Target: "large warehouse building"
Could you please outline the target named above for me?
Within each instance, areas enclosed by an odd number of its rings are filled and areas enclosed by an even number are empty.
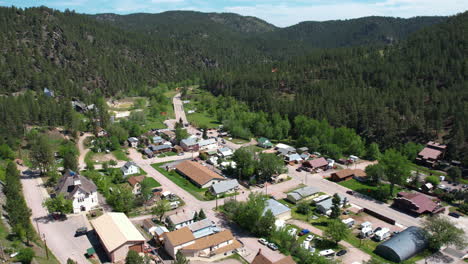
[[[399,263],[412,257],[427,248],[428,244],[427,238],[423,229],[415,226],[411,226],[406,229],[400,233],[396,235],[390,239],[377,246],[375,253],[379,255],[388,260]]]

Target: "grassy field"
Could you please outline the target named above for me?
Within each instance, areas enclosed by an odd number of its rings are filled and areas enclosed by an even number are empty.
[[[197,127],[216,128],[218,128],[221,123],[220,123],[213,117],[207,113],[203,112],[202,113],[198,112],[194,112],[196,113],[187,114],[187,118],[189,122],[193,124]]]
[[[159,167],[164,164],[161,163],[151,164],[152,168],[153,167],[162,174],[180,187],[182,188],[191,194],[197,199],[203,201],[208,200],[205,196],[206,189],[199,188],[192,183],[188,180],[176,172],[174,170],[169,172],[164,169]]]
[[[117,160],[125,161],[129,161],[129,159],[125,153],[124,150],[121,149],[119,150],[112,151],[112,153]]]
[[[143,180],[146,182],[148,182],[150,188],[154,188],[162,186],[161,185],[161,184],[153,178],[151,177],[147,177]]]
[[[355,191],[372,197],[377,199],[378,196],[381,191],[378,186],[373,186],[362,183],[354,179],[350,179],[352,180],[343,181],[339,183],[341,185],[345,187]],[[396,185],[395,184],[394,191],[394,195],[399,192],[405,189],[401,187]],[[380,186],[383,186],[384,190],[388,192],[389,194],[390,188],[390,184],[380,184]]]
[[[416,171],[419,171],[425,174],[430,175],[430,174],[438,176],[445,176],[446,174],[446,173],[439,171],[432,170],[428,168],[415,164],[411,164],[412,169]]]

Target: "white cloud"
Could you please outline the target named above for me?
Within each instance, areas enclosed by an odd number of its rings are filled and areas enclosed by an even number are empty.
[[[289,26],[304,21],[320,21],[340,19],[349,19],[367,16],[394,16],[407,18],[417,16],[440,15],[451,15],[468,10],[468,1],[458,0],[386,0],[381,2],[370,2],[366,3],[349,1],[344,3],[333,3],[327,4],[323,2],[313,5],[291,5],[288,1],[288,4],[270,4],[244,5],[225,7],[224,11],[238,13],[242,15],[256,16],[265,20],[278,26]]]

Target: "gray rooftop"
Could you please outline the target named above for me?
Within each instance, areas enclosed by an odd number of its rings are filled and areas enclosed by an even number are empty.
[[[396,262],[400,262],[410,258],[420,252],[424,250],[428,245],[428,241],[426,236],[424,230],[420,228],[415,226],[411,226],[406,229],[400,233],[394,236],[390,239],[384,242],[377,246],[375,253],[389,260]]]
[[[90,180],[83,176],[82,176],[75,172],[67,169],[67,171],[62,177],[59,181],[54,191],[58,194],[63,194],[65,198],[71,199],[75,193],[80,190],[86,194],[90,194],[97,191],[96,185]],[[75,184],[78,180],[80,184],[76,185]]]
[[[291,210],[288,207],[281,203],[273,199],[270,199],[266,201],[266,206],[264,210],[264,214],[268,209],[269,211],[270,209],[274,216],[276,216],[289,211]]]
[[[212,186],[213,192],[216,194],[220,194],[224,193],[233,189],[239,185],[237,180],[235,179],[232,180],[222,181],[213,185]]]
[[[331,209],[333,205],[332,200],[332,198],[331,198],[324,200],[316,204],[317,207],[320,206],[324,208],[326,210],[327,210]]]
[[[299,195],[303,198],[310,196],[319,192],[319,189],[316,188],[311,186],[307,186],[293,191],[287,194],[294,194],[294,193]]]
[[[182,140],[181,141],[181,145],[182,143],[185,144],[187,146],[192,146],[197,144],[196,138],[190,137]]]
[[[214,226],[213,222],[210,219],[206,218],[204,219],[193,223],[188,226],[191,231],[194,232],[210,227]]]
[[[208,145],[215,144],[216,142],[216,140],[212,138],[210,139],[202,140],[199,142],[198,143],[198,144],[200,147]]]

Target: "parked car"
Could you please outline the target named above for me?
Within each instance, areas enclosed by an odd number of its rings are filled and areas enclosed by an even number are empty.
[[[460,184],[458,182],[454,182],[453,185],[454,186],[458,186]]]
[[[75,237],[82,236],[80,235],[84,235],[86,234],[88,230],[87,227],[81,227],[77,229],[75,233]]]
[[[271,250],[275,251],[279,249],[278,248],[274,243],[269,243],[268,246]]]
[[[301,230],[301,232],[299,234],[299,236],[302,236],[306,234],[310,233],[310,230],[306,229],[305,229]]]
[[[342,256],[346,254],[347,252],[347,250],[341,250],[337,252],[336,255],[337,256]]]
[[[454,217],[455,218],[459,218],[461,215],[459,213],[455,212],[451,212],[447,215]]]
[[[346,191],[346,193],[350,195],[354,195],[354,191],[350,190]]]
[[[297,172],[301,172],[303,170],[302,167],[298,167],[296,170]]]
[[[263,245],[267,245],[268,243],[269,242],[265,239],[263,238],[259,238],[261,239],[258,239],[258,243],[259,242]]]
[[[311,241],[314,237],[314,235],[308,235],[305,240],[306,241]]]
[[[260,188],[264,188],[264,184],[257,184],[256,186]]]

